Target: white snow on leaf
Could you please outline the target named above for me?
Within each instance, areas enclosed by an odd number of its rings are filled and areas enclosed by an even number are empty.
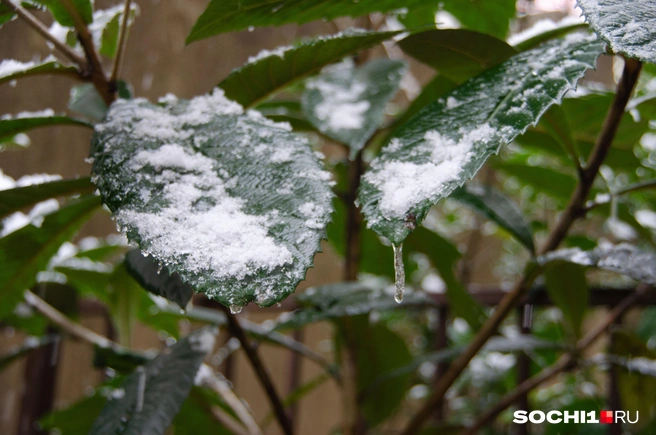
[[[325,76],[321,76],[307,82],[306,87],[320,92],[322,101],[314,109],[315,116],[324,123],[329,130],[353,130],[362,128],[365,121],[364,115],[370,106],[370,102],[362,99],[362,95],[367,89],[367,84],[357,79],[353,80],[347,85],[341,82],[330,80],[328,75],[333,75],[338,78],[345,77],[351,77],[354,66],[352,60],[348,60],[341,63],[324,68],[322,72]]]
[[[651,210],[643,209],[639,210],[635,213],[635,217],[639,224],[644,227],[656,230],[656,212]]]
[[[463,168],[471,156],[472,147],[474,143],[485,143],[493,138],[495,131],[489,124],[485,123],[470,131],[462,131],[460,140],[456,141],[433,130],[425,132],[422,152],[430,152],[429,162],[417,163],[406,161],[389,161],[373,166],[364,177],[366,181],[377,187],[381,194],[379,206],[383,215],[389,219],[396,218],[404,218],[408,210],[415,205],[429,199],[444,188],[448,183],[457,181]]]
[[[55,116],[55,112],[50,108],[39,111],[24,111],[14,115],[7,114],[0,117],[0,121],[3,120],[13,120],[18,119],[31,118],[50,117]]]
[[[11,59],[7,59],[0,62],[0,77],[6,77],[20,72],[24,72],[30,69],[35,67],[46,63],[55,62],[56,60],[55,56],[50,55],[41,62],[22,62]]]
[[[256,55],[248,58],[247,63],[254,63],[268,57],[277,56],[281,58],[284,58],[285,53],[289,50],[293,48],[292,46],[280,46],[272,50],[263,49]]]

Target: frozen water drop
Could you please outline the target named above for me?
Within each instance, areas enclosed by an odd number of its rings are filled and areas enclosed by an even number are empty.
[[[159,275],[161,272],[163,268],[163,263],[159,263],[158,265],[157,274]]]
[[[242,311],[243,307],[241,306],[235,305],[231,305],[230,308],[230,312],[233,314],[238,314]]]
[[[401,303],[403,299],[405,288],[405,273],[403,261],[402,250],[402,244],[397,245],[393,245],[394,258],[395,280],[395,285],[396,289],[394,298],[397,303]]]

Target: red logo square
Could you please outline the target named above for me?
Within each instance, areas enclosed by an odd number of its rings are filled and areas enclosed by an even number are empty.
[[[613,411],[604,410],[600,412],[600,423],[605,424],[611,424],[614,422],[613,419]]]

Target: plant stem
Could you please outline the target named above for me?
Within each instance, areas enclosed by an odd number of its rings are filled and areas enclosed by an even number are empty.
[[[118,78],[122,64],[123,57],[126,46],[127,36],[129,24],[129,17],[131,10],[131,0],[126,0],[124,9],[116,54],[109,82],[115,84]]]
[[[65,57],[79,66],[81,70],[85,70],[87,67],[87,63],[86,59],[76,52],[70,47],[53,36],[41,21],[40,21],[33,15],[18,3],[15,3],[10,0],[0,0],[0,2],[11,9],[24,21],[48,41],[54,45]]]
[[[575,220],[582,216],[586,200],[598,171],[611,145],[620,121],[638,78],[642,64],[635,59],[626,59],[623,73],[613,102],[607,114],[594,147],[582,172],[578,183],[566,209],[561,216],[556,226],[551,232],[541,252],[543,254],[556,249],[565,237]],[[490,337],[496,333],[498,327],[511,311],[525,292],[541,272],[540,267],[534,267],[517,282],[513,288],[501,301],[492,314],[477,333],[463,354],[454,361],[441,379],[437,382],[431,395],[403,431],[401,435],[412,435],[418,433],[424,423],[431,415],[434,407],[441,402],[447,391]]]
[[[358,189],[363,171],[363,167],[362,152],[359,152],[353,161],[349,162],[348,169],[348,191],[345,199],[347,208],[346,231],[345,265],[344,276],[344,281],[355,281],[359,272],[361,249],[361,236],[362,216],[355,204]]]
[[[594,342],[625,312],[634,304],[639,297],[647,291],[647,286],[642,285],[624,299],[608,313],[604,320],[597,325],[582,338],[580,339],[572,350],[561,356],[555,364],[543,370],[539,373],[523,382],[519,385],[511,392],[498,401],[496,405],[487,411],[470,427],[461,432],[461,435],[469,435],[473,434],[480,429],[489,425],[503,411],[509,407],[521,397],[544,382],[552,378],[558,374],[572,367],[576,362],[577,357]]]
[[[285,412],[284,406],[277,392],[267,369],[261,359],[257,351],[246,335],[244,330],[239,323],[239,320],[230,311],[226,306],[220,306],[227,318],[228,324],[228,329],[232,336],[238,339],[266,393],[280,425],[283,431],[287,435],[293,435],[293,428]]]
[[[70,0],[60,0],[61,4],[64,6],[71,17],[78,35],[78,39],[85,53],[88,62],[86,71],[83,73],[88,75],[100,95],[108,106],[115,100],[115,88],[106,76],[99,56],[94,45],[92,36],[86,24]]]

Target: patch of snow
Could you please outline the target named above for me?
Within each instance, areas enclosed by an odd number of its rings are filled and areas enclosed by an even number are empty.
[[[24,111],[14,115],[7,114],[0,117],[0,120],[11,120],[28,118],[32,118],[51,117],[55,116],[55,112],[50,108],[39,111]]]
[[[215,336],[216,338],[215,330],[211,328],[207,328],[200,331],[194,333],[188,337],[189,344],[192,350],[199,353],[206,354],[213,350],[215,342]]]
[[[635,217],[639,224],[644,227],[656,230],[656,212],[651,210],[643,209],[639,210],[635,213]]]
[[[11,59],[7,59],[0,62],[0,77],[7,77],[16,73],[21,73],[26,71],[37,66],[47,63],[54,62],[58,59],[51,55],[39,62],[22,62]]]

